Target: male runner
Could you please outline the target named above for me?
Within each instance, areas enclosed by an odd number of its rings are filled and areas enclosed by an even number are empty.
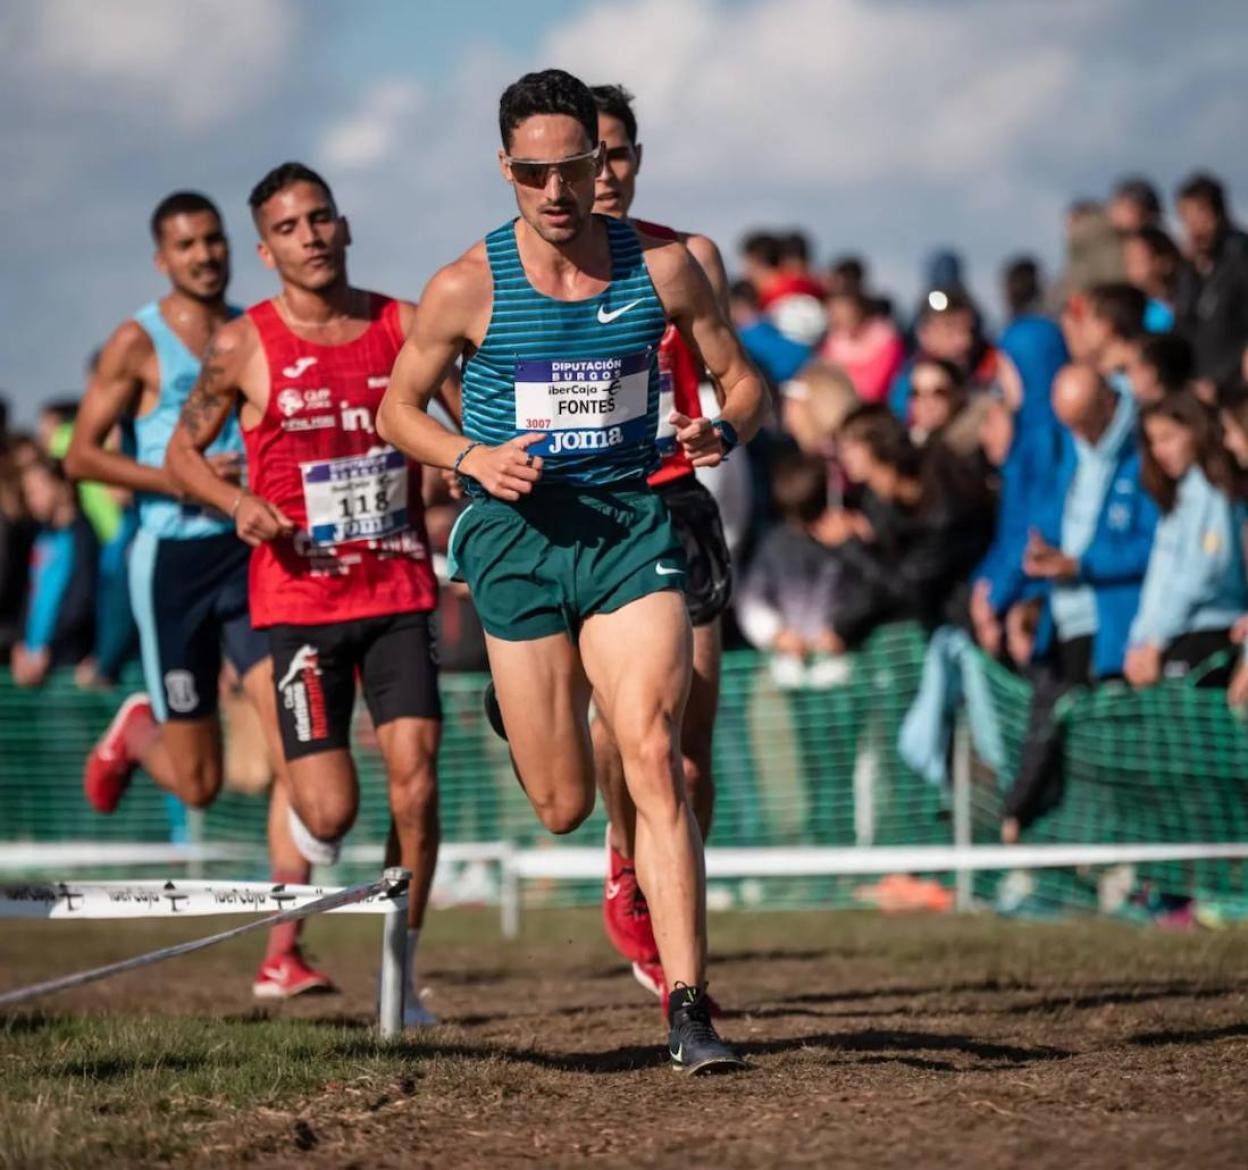
[[[679,740],[690,803],[704,841],[710,829],[714,797],[711,764],[712,733],[718,702],[721,650],[719,619],[731,599],[731,563],[715,498],[696,478],[692,462],[674,439],[669,417],[673,409],[692,419],[703,417],[699,392],[701,366],[671,321],[659,346],[660,389],[659,430],[662,464],[648,479],[663,499],[686,556],[685,598],[693,628],[692,677]],[[636,811],[628,794],[619,750],[604,719],[592,722],[597,781],[608,811],[607,868],[603,907],[606,934],[621,955],[633,964],[634,975],[643,986],[662,998],[666,990],[647,902],[638,885],[633,861]],[[708,238],[629,218],[642,158],[631,94],[620,85],[605,85],[592,88],[598,112],[598,135],[605,152],[605,164],[597,177],[594,212],[631,222],[640,233],[659,239],[679,239],[703,268],[724,314],[728,316],[727,278],[718,248]]]
[[[129,697],[87,759],[83,782],[87,798],[98,811],[111,814],[120,802],[136,766],[142,766],[159,785],[192,807],[202,808],[214,801],[222,782],[221,729],[216,711],[223,649],[261,717],[276,772],[268,823],[273,882],[306,883],[311,869],[294,845],[286,822],[289,799],[272,692],[269,638],[252,627],[247,606],[248,547],[237,539],[229,516],[180,501],[178,488],[164,468],[166,447],[180,410],[199,373],[201,359],[213,331],[239,312],[224,300],[230,273],[228,243],[217,207],[202,194],[184,191],[171,194],[158,205],[151,218],[156,267],[170,279],[171,291],[119,326],[102,350],[78,413],[65,463],[71,475],[126,488],[136,493],[140,525],[130,553],[129,582],[148,693]],[[260,998],[282,998],[333,985],[304,961],[297,946],[297,924],[275,928],[252,991]],[[236,483],[242,471],[244,445],[233,422],[211,449],[215,469]],[[130,455],[109,449],[107,438],[119,422],[128,433]]]
[[[300,163],[285,163],[264,176],[249,196],[262,262],[280,276],[281,292],[218,330],[170,444],[167,466],[187,493],[234,516],[239,535],[252,547],[250,574],[252,620],[270,633],[280,728],[291,781],[291,826],[300,849],[309,860],[331,862],[358,812],[358,779],[349,748],[357,670],[386,768],[393,825],[387,860],[409,868],[408,991],[415,992],[415,954],[436,862],[439,834],[435,764],[442,726],[431,617],[438,597],[424,526],[420,468],[378,437],[375,421],[389,375],[414,316],[415,306],[350,286],[345,260],[351,234],[324,179]],[[249,487],[242,488],[217,474],[204,452],[238,413],[251,469]],[[410,993],[404,1019],[408,1026],[438,1022]]]
[[[635,864],[649,903],[669,995],[671,1061],[683,1070],[742,1063],[712,1027],[704,989],[706,934],[702,843],[686,796],[677,740],[689,681],[691,641],[683,597],[684,557],[662,501],[643,481],[654,468],[659,389],[658,348],[669,319],[692,341],[726,394],[720,420],[672,414],[676,439],[695,465],[715,466],[737,440],[754,434],[763,390],[721,313],[704,272],[681,243],[640,237],[629,224],[591,214],[601,157],[594,97],[582,82],[557,69],[521,77],[500,99],[501,173],[512,186],[520,213],[433,277],[397,365],[378,421],[383,434],[416,460],[461,472],[475,501],[460,517],[448,550],[481,615],[501,714],[519,778],[540,819],[552,832],[569,833],[592,811],[595,785],[587,712],[591,691],[620,748],[627,784],[637,810]],[[429,399],[462,354],[464,437],[450,433],[425,412]]]

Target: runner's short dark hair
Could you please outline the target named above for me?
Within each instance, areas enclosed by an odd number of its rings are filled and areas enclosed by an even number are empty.
[[[1196,200],[1202,202],[1221,219],[1226,217],[1226,199],[1224,185],[1214,176],[1206,172],[1197,172],[1188,177],[1179,187],[1177,193],[1177,200]]]
[[[247,200],[254,219],[262,206],[278,193],[299,182],[306,182],[320,187],[333,205],[334,197],[331,188],[321,175],[298,161],[287,161],[269,171],[253,188]]]
[[[219,210],[213,201],[201,193],[188,190],[181,190],[169,194],[159,202],[150,217],[150,232],[155,243],[161,244],[164,221],[177,215],[210,212],[220,220],[221,216]]]
[[[1144,317],[1147,307],[1147,295],[1142,291],[1126,282],[1116,281],[1094,285],[1087,294],[1088,305],[1093,313],[1109,322],[1117,336],[1125,340],[1134,340],[1144,332]]]
[[[540,115],[567,115],[581,123],[592,147],[599,143],[597,128],[598,108],[593,94],[586,84],[560,68],[527,73],[506,88],[499,100],[499,126],[504,149],[510,152],[512,136],[516,128],[528,118]]]
[[[638,138],[637,122],[633,108],[634,95],[621,84],[593,86],[591,90],[599,113],[615,118],[623,124],[630,143],[636,145]]]

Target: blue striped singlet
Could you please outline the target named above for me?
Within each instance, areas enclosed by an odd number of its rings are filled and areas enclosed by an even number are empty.
[[[608,230],[612,264],[612,281],[601,294],[583,301],[565,302],[540,294],[529,282],[517,250],[514,219],[490,233],[485,241],[493,279],[493,309],[483,344],[466,362],[463,373],[463,420],[465,436],[492,445],[502,444],[521,434],[540,432],[546,436],[527,450],[544,457],[543,482],[592,487],[644,478],[658,463],[655,441],[659,398],[658,346],[667,325],[666,313],[650,279],[637,234],[630,225],[608,217],[594,217]]]
[[[128,428],[136,462],[151,466],[163,466],[169,441],[178,422],[181,410],[199,375],[201,364],[164,319],[159,302],[151,302],[136,312],[133,317],[151,339],[157,358],[160,376],[160,393],[155,406],[147,413],[129,420]],[[182,503],[176,499],[158,494],[140,493],[137,498],[140,524],[144,531],[163,539],[193,539],[234,531],[234,523],[212,509]],[[237,415],[231,415],[222,432],[208,449],[209,453],[245,451]],[[242,311],[231,307],[229,316],[236,317]]]

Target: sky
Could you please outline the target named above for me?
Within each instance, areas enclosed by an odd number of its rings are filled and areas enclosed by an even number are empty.
[[[1142,171],[1167,193],[1196,167],[1219,172],[1248,215],[1248,155],[1239,142],[1248,101],[1248,5],[1234,0],[712,0],[177,0],[3,0],[0,19],[0,384],[19,422],[30,424],[40,402],[79,391],[86,357],[132,311],[164,290],[152,265],[146,218],[160,197],[177,188],[200,188],[221,204],[236,252],[232,299],[245,304],[271,294],[273,283],[254,255],[246,192],[271,165],[295,157],[323,171],[353,224],[352,281],[414,299],[430,275],[511,214],[515,205],[496,168],[498,94],[525,70],[558,65],[592,83],[621,82],[633,90],[646,154],[636,213],[713,236],[734,266],[736,245],[749,227],[799,225],[809,230],[821,261],[851,251],[869,258],[876,284],[906,303],[917,291],[922,259],[939,246],[962,252],[976,292],[994,312],[999,264],[1022,250],[1058,264],[1063,210],[1074,197],[1102,197],[1120,174]]]

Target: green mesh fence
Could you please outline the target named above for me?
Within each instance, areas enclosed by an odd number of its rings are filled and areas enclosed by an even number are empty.
[[[762,659],[751,652],[728,655],[715,740],[716,814],[712,845],[947,845],[953,838],[948,794],[907,769],[897,754],[898,731],[919,685],[924,641],[911,626],[880,630],[855,658],[847,682],[822,690],[781,690]],[[1068,785],[1065,803],[1028,833],[1029,841],[1060,843],[1232,841],[1248,838],[1248,735],[1226,709],[1223,693],[1171,682],[1139,695],[1111,688],[1070,697],[1064,707]],[[0,841],[170,841],[188,832],[181,809],[139,775],[116,815],[102,818],[88,808],[79,789],[82,759],[136,676],[111,696],[80,692],[64,677],[35,692],[22,691],[0,677]],[[554,840],[540,828],[510,769],[506,747],[490,733],[480,708],[481,676],[444,675],[446,718],[440,770],[444,839],[454,842],[504,841],[545,848],[601,844],[605,824],[600,809],[574,834]],[[976,896],[1015,913],[1047,914],[1100,907],[1122,913],[1151,913],[1158,899],[1194,895],[1227,914],[1244,906],[1243,866],[1238,863],[1202,862],[1144,867],[1127,872],[1038,871],[975,876]],[[1027,721],[1028,683],[995,664],[984,662],[1007,760],[999,777],[977,762],[973,769],[973,838],[979,844],[998,840],[1000,796],[1016,772]],[[896,883],[878,879],[830,877],[810,879],[762,879],[720,884],[711,890],[712,903],[783,906],[895,904]],[[227,790],[191,830],[205,842],[255,843],[256,863],[218,867],[236,878],[263,877],[266,798]],[[363,799],[352,843],[381,843],[389,827],[383,771],[366,719],[361,716],[355,733]],[[584,902],[599,896],[597,883],[560,882],[526,889],[529,900]],[[949,875],[930,875],[904,889],[907,905],[948,905]],[[354,878],[345,866],[334,878]]]

